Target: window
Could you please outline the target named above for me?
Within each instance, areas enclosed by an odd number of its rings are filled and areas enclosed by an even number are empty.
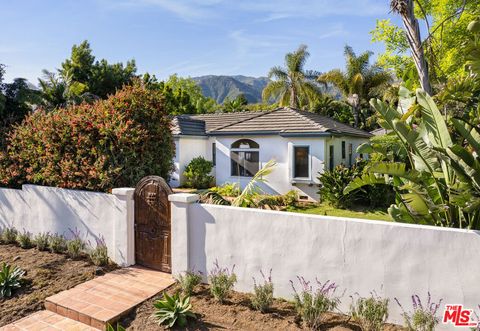
[[[255,142],[249,139],[242,139],[235,142],[231,145],[230,159],[231,157],[231,176],[253,177],[253,176],[259,169],[259,145]]]
[[[346,157],[346,142],[344,141],[343,140],[341,144],[342,152],[342,159],[345,159]]]
[[[331,172],[334,168],[334,147],[335,146],[331,145],[329,147],[329,169]]]
[[[352,144],[349,144],[348,157],[349,155],[349,166],[352,166],[352,154],[353,148]]]
[[[294,146],[293,154],[294,158],[293,177],[296,178],[310,178],[310,163],[309,165],[310,159],[309,146]]]
[[[212,143],[212,160],[213,166],[216,166],[216,143]]]

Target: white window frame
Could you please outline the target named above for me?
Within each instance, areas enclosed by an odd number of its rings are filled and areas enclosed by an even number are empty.
[[[232,171],[231,164],[232,161],[231,156],[231,152],[258,152],[258,161],[259,171],[262,167],[262,164],[260,156],[260,148],[230,148],[229,158],[230,164],[230,177],[241,178],[253,178],[254,174],[251,176],[232,175]],[[251,140],[260,146],[256,141],[252,139],[247,140]],[[240,139],[236,139],[232,144],[239,140],[242,140]]]
[[[311,181],[312,177],[312,162],[311,145],[307,144],[292,144],[291,155],[290,160],[291,158],[291,176],[293,181]],[[307,147],[308,149],[308,177],[295,177],[295,148],[297,148],[298,147]]]

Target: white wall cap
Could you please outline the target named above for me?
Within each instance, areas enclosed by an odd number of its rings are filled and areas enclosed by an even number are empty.
[[[168,196],[169,201],[173,202],[190,203],[198,202],[199,196],[198,194],[184,193],[175,193],[177,194],[172,194]]]
[[[116,188],[112,189],[112,194],[114,195],[125,196],[133,194],[135,190],[134,188],[128,188],[124,187],[126,188]]]

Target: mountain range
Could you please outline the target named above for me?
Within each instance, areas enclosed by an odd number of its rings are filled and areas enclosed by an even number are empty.
[[[208,76],[192,77],[202,89],[204,95],[213,98],[218,103],[223,103],[227,98],[231,100],[236,98],[239,94],[244,94],[249,103],[257,103],[262,101],[262,91],[269,81],[268,77],[260,77],[258,78],[240,75],[229,76],[219,75],[206,75]]]

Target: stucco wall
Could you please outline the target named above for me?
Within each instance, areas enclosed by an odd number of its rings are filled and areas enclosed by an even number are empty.
[[[320,216],[220,206],[183,203],[172,196],[172,261],[174,274],[189,269],[195,269],[207,274],[217,258],[221,266],[230,267],[234,264],[238,280],[236,290],[252,292],[252,277],[261,277],[259,271],[273,269],[272,273],[276,297],[292,298],[290,282],[298,276],[314,281],[316,277],[321,281],[332,280],[340,285],[340,292],[346,291],[339,309],[347,311],[351,301],[349,295],[356,293],[367,297],[372,290],[390,299],[390,321],[402,324],[401,311],[393,299],[397,297],[406,309],[411,308],[411,294],[418,294],[424,301],[429,290],[435,300],[442,298],[444,304],[460,303],[471,309],[477,308],[480,298],[480,289],[476,275],[480,274],[480,232],[385,222]]]
[[[0,229],[13,226],[20,231],[26,230],[33,234],[44,232],[63,234],[68,238],[72,236],[71,231],[79,230],[83,240],[89,242],[94,246],[97,239],[104,237],[108,249],[110,258],[121,265],[128,265],[134,263],[133,248],[133,189],[114,189],[112,194],[29,185],[24,185],[21,190],[0,188]]]
[[[268,193],[273,194],[284,194],[292,189],[298,190],[300,196],[306,196],[310,199],[314,200],[318,200],[318,181],[317,179],[318,173],[328,168],[328,146],[330,143],[339,145],[335,147],[335,165],[342,163],[341,154],[341,141],[344,140],[348,143],[353,143],[354,158],[356,157],[355,148],[367,139],[362,139],[349,137],[339,138],[309,137],[305,138],[295,137],[283,137],[275,135],[271,136],[253,136],[249,135],[244,137],[240,136],[232,137],[216,137],[217,157],[217,162],[216,173],[217,183],[233,182],[238,183],[243,187],[249,182],[250,178],[231,176],[230,145],[237,140],[243,138],[251,139],[259,144],[259,151],[260,167],[273,158],[277,163],[277,165],[272,173],[267,178],[269,182],[261,187]],[[292,149],[294,145],[305,145],[310,146],[311,162],[311,176],[310,180],[296,180],[292,179]],[[296,185],[291,185],[293,180]]]

